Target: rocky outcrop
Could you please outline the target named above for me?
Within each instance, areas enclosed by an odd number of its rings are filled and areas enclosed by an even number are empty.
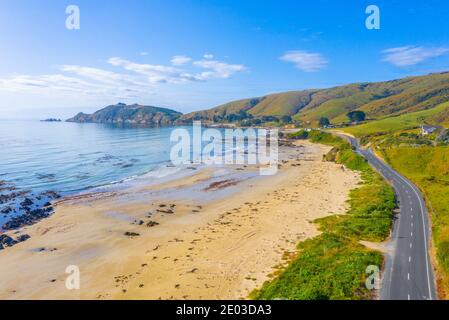
[[[21,235],[14,240],[13,238],[5,234],[1,234],[0,237],[0,250],[2,250],[6,248],[7,247],[11,247],[21,242],[23,242],[29,239],[31,237],[27,234],[25,234]]]
[[[114,105],[108,106],[91,114],[79,113],[74,117],[67,120],[67,122],[88,123],[103,123],[120,125],[155,126],[164,126],[173,125],[175,122],[182,114],[173,110],[159,107],[138,105],[139,104],[128,105],[121,103]]]

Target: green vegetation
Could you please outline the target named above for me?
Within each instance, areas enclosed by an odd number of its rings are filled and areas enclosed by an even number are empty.
[[[418,127],[422,124],[444,125],[449,123],[449,103],[445,102],[431,109],[411,113],[384,119],[345,129],[348,132],[360,137],[363,144],[369,144],[377,150],[393,168],[413,181],[421,190],[426,200],[426,205],[431,215],[433,242],[433,248],[432,252],[437,262],[437,277],[439,293],[442,298],[449,298],[449,196],[449,138],[449,133],[442,128],[432,135],[422,136]]]
[[[402,130],[417,128],[424,123],[439,124],[428,120],[445,111],[449,108],[449,103],[445,102],[431,109],[402,115],[394,117],[390,117],[376,121],[368,122],[368,123],[357,126],[345,128],[344,131],[360,137],[372,135],[377,135],[390,133]]]
[[[377,241],[384,240],[389,234],[395,202],[393,191],[379,175],[373,171],[367,162],[353,151],[348,143],[341,139],[330,134],[317,131],[307,132],[307,136],[311,141],[333,146],[332,150],[326,155],[326,159],[343,164],[348,168],[359,171],[363,181],[362,185],[350,193],[350,211],[343,215],[331,216],[316,220],[322,233],[317,237],[304,241],[298,245],[299,253],[284,270],[280,271],[277,277],[265,283],[261,289],[253,292],[250,297],[257,299],[273,299],[277,298],[292,299],[365,299],[371,297],[371,292],[365,288],[366,276],[365,271],[368,265],[382,266],[383,258],[381,253],[368,249],[359,243],[360,240]],[[300,137],[305,136],[305,131],[301,131],[295,136]]]
[[[272,94],[261,97],[240,100],[227,103],[208,110],[190,113],[182,116],[179,122],[188,122],[194,119],[208,121],[223,122],[227,121],[227,116],[231,114],[238,114],[243,111],[255,118],[259,118],[263,116],[275,116],[279,119],[283,116],[291,116],[295,122],[302,123],[309,127],[318,126],[320,118],[326,118],[334,125],[348,123],[347,114],[354,111],[361,111],[370,119],[379,119],[389,116],[397,116],[409,113],[431,109],[444,102],[449,101],[449,73],[437,73],[424,76],[412,77],[390,81],[374,83],[355,83],[326,89],[314,90],[294,91]],[[440,119],[434,120],[449,123],[449,112],[441,115]]]
[[[348,119],[349,117],[350,122],[361,122],[365,120],[366,118],[366,114],[362,111],[352,111],[348,113],[347,114]]]
[[[416,148],[412,147],[392,148],[382,148],[381,151],[385,159],[397,170],[412,180],[420,188],[424,195],[432,218],[433,239],[438,263],[439,289],[442,294],[441,298],[449,299],[449,196],[449,147],[445,146],[440,146],[436,147],[424,147]]]
[[[309,135],[309,132],[304,130],[300,130],[294,133],[288,134],[288,138],[291,139],[300,139],[305,140],[303,139],[308,139]]]
[[[329,119],[325,117],[321,117],[319,120],[319,126],[322,127],[330,125],[330,123]]]

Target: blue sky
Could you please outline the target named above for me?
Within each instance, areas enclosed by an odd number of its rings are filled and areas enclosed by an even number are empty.
[[[446,0],[422,1],[327,1],[323,0],[305,1],[228,0],[104,1],[0,0],[0,117],[37,117],[54,116],[67,117],[79,111],[92,111],[116,102],[137,103],[168,107],[184,112],[212,107],[231,100],[290,90],[328,87],[353,82],[378,81],[449,70],[449,23],[449,4]],[[365,26],[365,9],[372,3],[380,8],[381,30],[368,30]],[[71,4],[77,5],[80,10],[80,30],[66,30],[66,7]]]

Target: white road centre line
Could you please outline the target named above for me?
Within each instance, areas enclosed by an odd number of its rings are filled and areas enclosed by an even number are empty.
[[[409,194],[409,192],[406,187],[408,186],[411,190],[417,197],[420,208],[421,217],[422,221],[422,227],[424,235],[424,240],[425,258],[427,278],[427,282],[429,293],[429,299],[432,300],[432,296],[430,275],[429,260],[428,256],[427,233],[426,226],[425,213],[424,209],[425,207],[419,193],[418,189],[407,180],[393,170],[394,177],[398,179],[399,186],[403,187],[406,193]],[[367,154],[371,159],[372,157],[372,162],[378,164],[383,170],[384,163],[372,154],[372,149]],[[410,294],[408,294],[408,298],[410,301]],[[412,243],[410,243],[410,248],[412,248]],[[407,196],[411,199],[410,195]]]
[[[411,256],[409,256],[409,262],[411,262]]]
[[[407,276],[407,280],[410,280],[410,273],[408,273]]]
[[[410,243],[410,248],[412,248],[412,243]]]

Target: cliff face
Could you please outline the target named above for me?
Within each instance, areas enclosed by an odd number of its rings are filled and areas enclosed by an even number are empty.
[[[75,116],[67,120],[67,122],[90,123],[104,123],[124,125],[134,125],[157,126],[172,125],[182,114],[173,110],[164,108],[160,108],[152,106],[145,106],[136,104],[132,105],[128,105],[121,103],[120,104],[108,106],[91,114],[79,113]]]

